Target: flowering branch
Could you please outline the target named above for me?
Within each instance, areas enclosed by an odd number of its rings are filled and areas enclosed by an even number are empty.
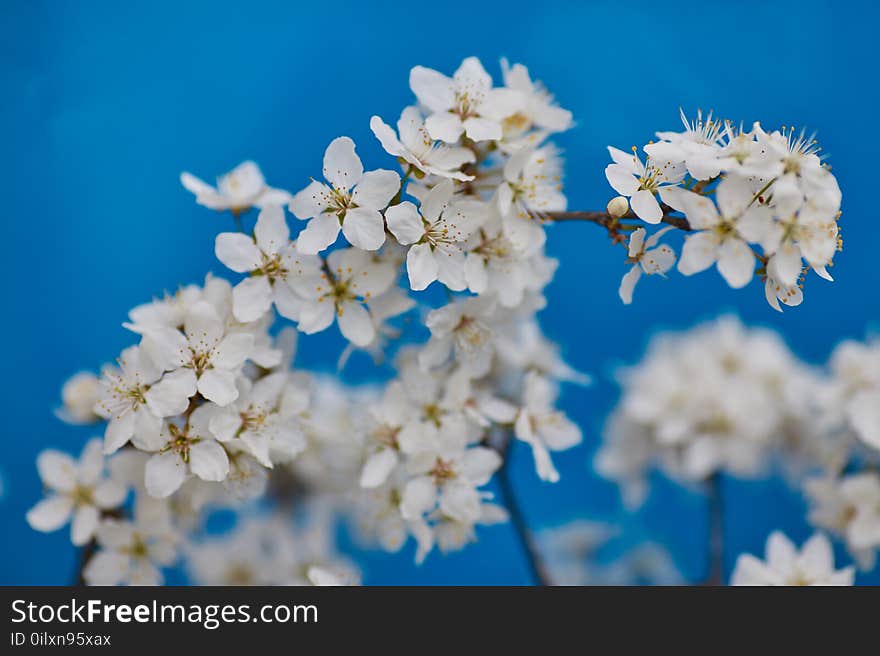
[[[215,255],[236,277],[235,284],[215,276],[132,310],[125,325],[137,339],[99,377],[84,372],[64,386],[65,418],[80,423],[105,422],[104,439],[90,442],[78,460],[50,448],[36,462],[48,494],[27,513],[32,528],[49,532],[70,524],[73,545],[98,544],[82,575],[90,584],[161,583],[162,570],[184,557],[195,581],[206,583],[319,583],[351,579],[343,562],[298,546],[296,530],[281,534],[273,527],[283,517],[243,518],[241,530],[218,545],[197,536],[209,511],[268,496],[269,472],[288,472],[316,506],[321,499],[361,520],[366,537],[392,552],[413,537],[419,563],[432,549],[457,550],[476,538],[476,527],[511,519],[537,584],[549,582],[510,481],[508,450],[514,438],[530,445],[538,477],[551,483],[560,479],[551,454],[580,444],[583,431],[557,407],[561,383],[586,380],[563,361],[536,321],[558,263],[546,254],[545,220],[594,222],[627,251],[619,294],[629,304],[638,278],[677,269],[688,276],[713,266],[736,289],[761,276],[771,306],[800,304],[804,261],[823,278],[837,248],[840,189],[811,144],[784,131],[745,130],[699,116],[680,133],[663,132],[643,149],[648,159],[610,147],[606,178],[617,193],[604,212],[568,212],[563,186],[563,161],[549,137],[572,127],[574,118],[520,65],[503,64],[504,84],[497,87],[478,59],[470,57],[452,77],[417,65],[410,72],[410,85],[418,102],[402,110],[396,130],[376,115],[369,120],[372,133],[402,169],[365,168],[352,138],[340,135],[326,147],[319,177],[294,194],[269,186],[255,163],[246,161],[211,185],[185,172],[180,180],[202,206],[232,213],[238,231],[220,233],[214,240]],[[298,335],[318,334],[336,325],[347,343],[342,359],[357,348],[378,359],[391,354],[396,377],[384,384],[358,388],[292,368]],[[430,338],[423,344],[394,342],[395,320],[419,305]],[[446,290],[446,303],[429,309],[415,297],[430,286]],[[501,426],[507,434],[500,453],[482,444],[480,435]],[[659,238],[675,227],[687,233],[680,257]],[[486,486],[498,470],[507,513],[492,502]],[[253,208],[260,210],[252,231],[244,232],[241,217]],[[276,335],[270,326],[280,317],[292,323]],[[280,561],[264,564],[266,540]],[[699,417],[727,427],[728,417]],[[105,514],[125,508],[125,520]],[[284,554],[305,553],[292,563]]]
[[[629,210],[622,216],[616,217],[607,211],[559,211],[546,213],[545,218],[554,222],[579,221],[592,222],[606,229],[612,237],[619,236],[618,240],[622,241],[624,237],[619,233],[620,229],[628,232],[638,229],[640,223],[621,223],[621,221],[628,220],[638,221],[636,214]],[[663,214],[660,222],[674,227],[686,232],[692,231],[692,227],[686,218],[674,214],[675,210],[665,204],[661,206]]]

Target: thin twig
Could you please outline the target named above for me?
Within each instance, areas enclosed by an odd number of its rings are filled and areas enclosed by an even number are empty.
[[[619,218],[613,217],[605,211],[566,211],[564,212],[550,212],[545,215],[547,219],[558,222],[567,221],[585,221],[595,223],[611,231],[617,227],[619,221],[639,218],[631,211]],[[664,204],[662,208],[664,212],[661,222],[675,227],[685,231],[693,230],[686,218],[673,215],[674,210]]]
[[[531,576],[536,586],[550,586],[550,581],[544,569],[539,551],[517,499],[510,475],[510,454],[511,438],[507,437],[500,450],[503,463],[498,473],[501,497],[510,517],[512,524],[523,550]]]
[[[708,507],[709,544],[708,575],[704,581],[704,585],[713,586],[719,586],[724,585],[724,510],[721,475],[715,472],[708,481],[707,503]]]

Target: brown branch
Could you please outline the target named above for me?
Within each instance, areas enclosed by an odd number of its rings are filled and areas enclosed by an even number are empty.
[[[615,231],[621,226],[620,221],[639,219],[631,210],[621,218],[613,217],[605,211],[566,211],[564,212],[549,212],[544,217],[550,220],[558,222],[567,221],[583,221],[592,222],[606,228],[610,233]],[[674,210],[666,205],[662,205],[663,215],[661,222],[685,231],[693,230],[686,218],[673,215]]]
[[[710,478],[707,483],[708,539],[708,550],[707,575],[702,585],[711,586],[723,586],[725,581],[724,562],[724,508],[721,475],[715,472]]]
[[[513,439],[508,435],[499,450],[503,463],[498,473],[499,485],[502,501],[509,514],[512,526],[523,549],[527,566],[535,585],[540,586],[549,586],[551,582],[543,565],[538,547],[517,499],[516,492],[510,476],[510,449]]]

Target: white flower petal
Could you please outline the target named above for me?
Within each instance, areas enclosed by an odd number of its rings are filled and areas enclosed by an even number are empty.
[[[312,181],[308,186],[300,191],[294,196],[289,205],[290,211],[299,219],[303,220],[318,216],[330,205],[330,189],[323,183],[316,181]]]
[[[268,206],[261,210],[256,223],[254,232],[257,246],[263,253],[275,255],[289,244],[290,232],[284,214],[284,210],[279,206]]]
[[[273,292],[272,286],[267,276],[261,275],[247,278],[236,285],[233,291],[233,313],[237,321],[244,323],[248,323],[258,320],[272,308]]]
[[[418,242],[423,236],[425,232],[424,225],[420,214],[414,204],[408,201],[389,207],[385,213],[385,218],[388,228],[401,245],[408,245]]]
[[[60,451],[52,449],[43,450],[38,456],[36,464],[40,478],[47,487],[59,491],[72,491],[77,481],[77,465],[71,456]]]
[[[338,137],[331,142],[324,154],[323,169],[324,178],[336,188],[342,190],[350,189],[359,182],[363,175],[363,166],[355,151],[355,143],[348,137]]]
[[[691,275],[703,271],[709,267],[716,261],[719,244],[719,239],[715,234],[708,232],[699,232],[686,237],[678,264],[678,270],[684,275]]]
[[[237,399],[239,393],[235,383],[235,377],[233,373],[229,371],[220,369],[209,369],[202,374],[198,380],[198,391],[208,400],[213,402],[222,407],[227,405]]]
[[[75,511],[71,527],[71,542],[76,546],[81,546],[87,543],[94,534],[99,522],[99,513],[96,507],[90,505],[80,507]]]
[[[749,246],[741,240],[736,238],[728,238],[723,241],[718,251],[718,259],[717,266],[720,273],[731,287],[735,289],[743,287],[752,279],[755,267],[755,258]]]
[[[208,439],[194,444],[190,449],[190,468],[193,473],[203,480],[219,482],[225,479],[229,472],[229,462],[226,452],[218,442]]]
[[[262,257],[260,251],[255,244],[252,238],[242,233],[222,233],[217,235],[215,242],[215,252],[218,259],[231,270],[241,273],[253,270],[259,267],[262,261]]]
[[[26,518],[29,525],[35,530],[43,532],[51,532],[57,530],[67,522],[73,509],[73,500],[65,496],[55,495],[41,501],[28,511]]]
[[[176,491],[182,484],[187,476],[187,467],[178,455],[172,452],[153,455],[147,462],[145,468],[145,485],[148,493],[155,498],[166,498]]]
[[[647,190],[641,190],[634,193],[630,200],[630,204],[633,211],[640,219],[652,224],[657,224],[662,220],[663,213],[657,200],[653,193]]]
[[[379,211],[363,207],[358,207],[347,211],[342,227],[342,231],[349,243],[358,248],[368,251],[374,251],[381,247],[385,240],[385,231],[383,218]]]
[[[161,380],[155,384],[146,392],[145,397],[150,411],[158,418],[168,417],[180,414],[186,410],[190,398],[195,395],[197,388],[196,376],[192,369],[182,368],[165,374]]]
[[[340,330],[345,338],[357,346],[368,346],[375,337],[375,327],[368,311],[363,305],[354,301],[347,301],[339,306],[337,310],[337,319]]]
[[[361,474],[360,481],[361,488],[374,488],[383,484],[387,479],[391,472],[397,464],[399,459],[395,450],[385,448],[371,455],[364,464]]]
[[[439,267],[429,245],[427,244],[417,244],[409,249],[407,256],[407,271],[411,288],[416,291],[424,290],[430,283],[437,279]]]
[[[641,269],[638,265],[634,265],[623,277],[620,284],[618,292],[620,297],[624,304],[631,304],[633,296],[634,289],[641,275]]]
[[[310,220],[306,227],[296,238],[297,249],[300,253],[313,255],[324,250],[336,241],[341,228],[338,218],[335,214],[323,213]]]
[[[384,210],[393,197],[400,191],[400,177],[395,171],[379,169],[365,173],[352,194],[352,200],[357,206],[377,210]]]

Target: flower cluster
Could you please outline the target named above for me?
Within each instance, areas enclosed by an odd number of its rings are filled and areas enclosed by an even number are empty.
[[[595,467],[601,475],[621,483],[625,498],[632,505],[639,505],[646,495],[646,473],[656,466],[671,476],[682,481],[702,481],[721,470],[741,476],[753,476],[765,470],[772,450],[786,449],[792,453],[815,451],[815,446],[810,438],[812,409],[808,401],[815,382],[814,372],[798,361],[774,332],[747,328],[730,316],[680,334],[667,334],[654,338],[642,363],[620,372],[623,397],[607,422],[603,446],[596,455]]]
[[[544,253],[546,214],[565,209],[559,153],[546,139],[572,125],[572,118],[521,65],[503,65],[504,83],[497,87],[476,58],[468,58],[451,78],[423,66],[412,69],[410,83],[418,103],[404,109],[395,129],[374,115],[369,128],[402,170],[365,169],[351,137],[335,138],[324,152],[322,174],[296,194],[269,187],[256,164],[247,161],[211,186],[184,172],[180,180],[202,206],[234,213],[237,224],[252,207],[259,210],[252,231],[223,232],[215,238],[215,256],[240,279],[233,283],[214,277],[133,309],[125,325],[138,339],[97,377],[84,371],[65,385],[59,417],[76,422],[106,421],[102,448],[93,442],[80,475],[68,457],[51,451],[41,457],[40,472],[52,494],[28,515],[34,528],[53,531],[74,512],[74,542],[94,540],[101,549],[84,570],[89,582],[160,582],[162,569],[184,555],[194,580],[215,581],[245,576],[241,566],[212,557],[226,547],[191,540],[209,510],[268,495],[270,499],[321,497],[356,516],[363,535],[394,551],[414,536],[419,561],[434,547],[456,549],[474,539],[474,526],[507,519],[487,488],[511,439],[522,440],[533,452],[538,476],[551,482],[559,479],[550,454],[579,444],[582,431],[556,408],[560,382],[587,380],[561,360],[555,347],[542,336],[535,318],[558,263]],[[339,363],[359,349],[394,363],[396,376],[383,385],[352,387],[291,369],[297,334],[321,333],[335,323],[348,344]],[[307,566],[317,567],[319,581],[354,580],[325,565],[316,549],[287,563],[290,535],[247,521],[230,539],[248,562],[262,562],[275,571],[275,580],[318,582]],[[403,345],[394,320],[419,305],[431,338],[421,346]],[[447,290],[447,303],[433,306],[412,297],[433,285]],[[101,471],[126,470],[126,482],[105,493]],[[296,332],[270,333],[276,314],[294,323]],[[269,581],[263,569],[249,580]],[[123,555],[136,552],[139,562],[124,561]]]
[[[873,339],[867,342],[845,341],[836,348],[825,368],[811,367],[796,359],[776,334],[763,329],[746,329],[736,319],[727,317],[682,333],[660,335],[652,342],[642,363],[621,372],[622,397],[607,423],[603,443],[596,456],[594,466],[599,473],[619,484],[625,501],[634,507],[646,499],[648,473],[655,467],[684,483],[698,483],[720,473],[749,478],[766,472],[771,464],[779,465],[791,483],[802,489],[810,504],[809,523],[842,539],[862,569],[873,569],[880,546],[880,477],[875,469],[880,462],[878,401],[880,390],[880,343]],[[751,562],[744,565],[744,580],[771,576]],[[776,545],[771,551],[789,554],[794,547]],[[824,553],[824,547],[813,546],[810,550]]]
[[[35,530],[56,530],[72,518],[72,540],[98,548],[82,572],[90,583],[157,583],[182,556],[194,581],[333,584],[357,581],[355,572],[335,556],[326,530],[317,541],[293,522],[294,508],[321,505],[320,513],[351,515],[364,538],[394,552],[413,537],[419,562],[434,548],[448,552],[476,539],[475,526],[505,521],[508,512],[494,502],[490,479],[501,472],[511,443],[530,448],[538,477],[551,483],[560,479],[551,454],[579,445],[583,433],[557,405],[563,382],[585,383],[589,380],[562,360],[558,347],[544,336],[536,318],[559,263],[546,255],[547,223],[568,217],[560,151],[549,138],[572,127],[572,117],[522,65],[503,62],[500,85],[471,56],[451,76],[417,65],[409,74],[414,100],[393,126],[373,115],[368,126],[389,157],[389,168],[366,168],[351,137],[333,138],[322,155],[321,172],[296,193],[268,186],[257,164],[245,162],[210,185],[185,172],[180,181],[202,207],[233,213],[237,230],[216,235],[213,252],[234,277],[233,283],[214,276],[133,309],[125,326],[136,338],[100,376],[82,371],[64,385],[58,417],[74,423],[105,423],[103,441],[91,442],[78,462],[55,450],[42,453],[37,466],[49,494],[27,516]],[[678,269],[691,274],[714,263],[732,286],[743,286],[756,272],[767,279],[768,298],[795,305],[803,259],[823,277],[838,245],[837,223],[841,192],[811,143],[783,132],[745,131],[699,118],[682,133],[658,133],[661,141],[646,146],[647,162],[613,149],[607,178],[624,197],[587,216],[627,246],[629,269],[620,287],[627,303],[641,274],[664,274],[675,264],[675,251],[659,241],[675,226],[688,231]],[[789,438],[788,425],[802,421],[797,388],[811,377],[777,341],[729,322],[701,337],[661,347],[645,372],[627,375],[627,398],[600,458],[601,470],[615,478],[634,480],[653,461],[684,477],[703,477],[720,468],[755,470],[766,448]],[[323,333],[335,324],[344,339],[339,368],[358,350],[393,366],[391,380],[360,387],[292,368],[299,334]],[[213,509],[235,507],[256,499],[267,508],[224,539],[196,537]],[[861,431],[875,407],[854,397],[846,419]],[[416,315],[425,332],[405,341],[404,327]],[[671,225],[650,235],[633,220]],[[277,315],[293,325],[275,331]]]
[[[682,112],[683,132],[657,132],[657,140],[643,146],[644,160],[634,146],[631,154],[609,146],[612,163],[605,168],[606,178],[619,196],[609,203],[609,213],[617,219],[636,218],[652,225],[684,216],[687,234],[678,263],[678,271],[688,276],[715,266],[730,288],[743,288],[757,275],[763,280],[767,301],[775,310],[802,303],[802,281],[810,269],[826,280],[832,279],[827,270],[841,244],[837,222],[840,215],[841,195],[836,179],[822,160],[816,140],[790,128],[766,133],[757,122],[749,129],[699,113],[692,122]],[[663,274],[672,266],[676,257],[669,247],[651,250],[665,231],[657,232],[646,241],[643,229],[627,223],[626,228],[635,230],[630,239],[628,261],[636,265],[621,284],[621,298],[629,304],[639,273]]]

